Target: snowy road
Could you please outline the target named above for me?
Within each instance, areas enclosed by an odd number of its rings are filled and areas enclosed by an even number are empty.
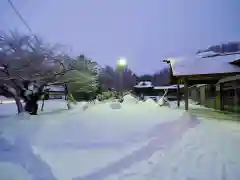
[[[63,180],[139,180],[143,179],[150,180],[211,180],[235,180],[240,178],[240,125],[236,122],[209,120],[191,115],[181,110],[155,106],[151,104],[143,104],[123,103],[121,109],[114,110],[110,108],[110,102],[101,104],[91,105],[84,111],[81,104],[70,110],[66,110],[66,103],[58,101],[48,101],[45,110],[40,116],[26,116],[15,118],[15,104],[8,104],[0,105],[0,179],[4,180],[15,175],[15,179],[20,180]]]

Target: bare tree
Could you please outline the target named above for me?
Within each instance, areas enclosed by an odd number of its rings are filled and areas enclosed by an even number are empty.
[[[63,84],[68,82],[61,82],[61,77],[68,72],[72,70],[72,63],[71,58],[65,55],[59,53],[56,46],[50,46],[44,43],[40,40],[36,41],[35,37],[20,35],[14,31],[9,34],[4,34],[0,36],[0,94],[7,97],[11,97],[15,99],[18,109],[19,113],[23,111],[23,108],[20,100],[23,99],[25,102],[25,110],[32,114],[37,114],[37,102],[40,98],[45,92],[44,87],[53,84]],[[64,61],[70,61],[66,67]]]

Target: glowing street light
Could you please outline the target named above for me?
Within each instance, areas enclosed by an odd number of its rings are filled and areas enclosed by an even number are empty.
[[[127,66],[127,62],[126,58],[122,58],[124,57],[120,58],[119,57],[117,64],[119,67],[126,67]]]
[[[123,96],[123,71],[126,66],[127,66],[127,62],[126,58],[121,57],[121,58],[118,59],[117,63],[117,67],[120,71],[120,80],[119,78],[120,82],[120,95]]]

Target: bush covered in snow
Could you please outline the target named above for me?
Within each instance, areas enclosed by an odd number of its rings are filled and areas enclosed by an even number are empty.
[[[113,96],[112,92],[103,92],[102,94],[103,100],[105,100],[111,98]]]

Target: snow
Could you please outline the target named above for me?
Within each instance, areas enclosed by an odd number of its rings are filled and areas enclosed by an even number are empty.
[[[240,130],[239,125],[235,129],[235,133],[234,137],[231,128],[236,127],[236,123],[222,122],[216,121],[202,121],[198,126],[198,128],[190,128],[175,145],[167,151],[165,150],[155,152],[147,161],[142,161],[127,169],[120,174],[109,176],[107,180],[121,179],[122,180],[151,180],[156,180],[160,179],[165,180],[173,180],[178,179],[182,180],[191,179],[198,180],[207,179],[224,179],[235,180],[239,179],[240,174],[239,141]],[[230,126],[230,129],[226,128],[226,125]]]
[[[177,89],[177,85],[172,85],[168,86],[155,86],[154,89],[160,89],[158,90],[163,89],[161,90],[170,89]],[[180,89],[185,87],[184,86],[183,84],[179,84],[179,87]]]
[[[117,109],[121,109],[121,103],[119,102],[112,102],[110,105],[111,109],[114,109],[112,110]]]
[[[217,179],[215,180],[227,179],[234,180],[240,178],[240,158],[239,154],[240,146],[240,126],[237,122],[211,120],[198,117],[175,107],[160,107],[154,101],[154,106],[149,98],[149,102],[136,103],[126,102],[122,104],[120,109],[114,111],[111,107],[112,102],[108,102],[93,104],[85,102],[80,102],[71,109],[67,110],[66,102],[59,100],[46,101],[44,111],[38,116],[17,116],[15,104],[0,104],[0,179],[16,179],[33,180],[37,179],[56,180],[90,180],[94,179],[101,180],[112,180],[116,179],[127,180],[176,180],[189,179],[200,180]],[[196,105],[190,105],[190,107],[199,107]],[[82,108],[87,105],[87,109]]]
[[[4,180],[32,180],[32,178],[30,174],[21,166],[17,164],[8,162],[0,162],[0,171],[1,179]]]
[[[150,81],[143,81],[139,82],[136,86],[133,87],[138,88],[146,88],[153,87],[152,82]]]
[[[158,102],[159,105],[162,106],[164,105],[164,97],[163,97],[159,99]]]
[[[12,98],[7,98],[3,96],[0,96],[0,104],[8,104],[15,103],[15,100]]]
[[[153,99],[149,98],[144,102],[145,105],[150,106],[156,106],[156,103]]]
[[[172,67],[173,75],[176,76],[199,75],[209,74],[234,73],[238,73],[240,72],[240,68],[237,66],[230,64],[230,63],[236,59],[236,55],[228,55],[226,56],[221,56],[205,58],[193,57],[180,58],[170,59],[170,60]]]
[[[126,95],[122,98],[124,99],[123,103],[126,104],[124,103],[129,103],[136,104],[138,101],[138,99],[137,99],[131,95],[129,94]]]

